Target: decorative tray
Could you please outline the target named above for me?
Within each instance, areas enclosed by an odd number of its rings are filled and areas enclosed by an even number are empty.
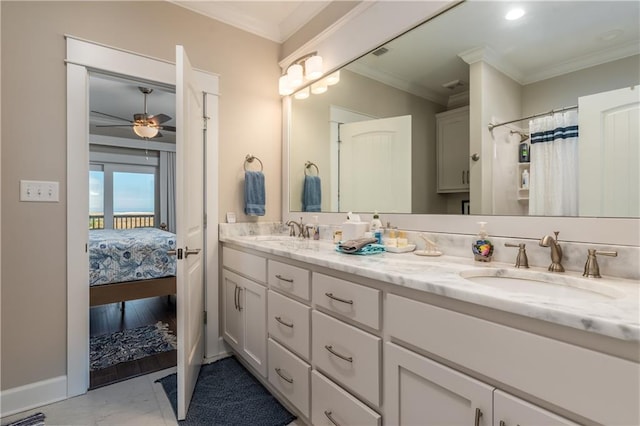
[[[403,253],[412,252],[417,247],[413,244],[409,244],[409,245],[402,247],[396,247],[384,245],[387,252],[396,253]]]

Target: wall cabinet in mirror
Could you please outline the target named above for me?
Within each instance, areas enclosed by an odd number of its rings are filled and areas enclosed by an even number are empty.
[[[438,193],[468,192],[470,175],[469,164],[469,107],[464,107],[436,114],[436,128],[437,134],[436,139],[437,161],[437,189]]]

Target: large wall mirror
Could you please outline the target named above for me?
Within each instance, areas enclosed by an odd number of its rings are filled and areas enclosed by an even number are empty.
[[[505,16],[514,2],[463,2],[340,69],[339,82],[320,94],[312,94],[306,99],[291,98],[289,129],[289,211],[311,211],[314,185],[320,186],[319,212],[365,212],[429,214],[461,214],[543,216],[640,217],[638,107],[640,100],[640,3],[628,1],[525,1],[514,3],[525,12],[519,19],[507,20]],[[542,143],[548,138],[569,144]]]

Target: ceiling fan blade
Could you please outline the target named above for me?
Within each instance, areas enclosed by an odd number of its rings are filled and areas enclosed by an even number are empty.
[[[157,125],[158,125],[167,121],[171,120],[172,117],[169,116],[165,114],[159,114],[151,116],[148,117],[148,121],[152,122]]]
[[[160,125],[162,126],[158,126],[159,129],[166,130],[172,132],[176,132],[176,127],[172,126]]]
[[[91,113],[99,114],[102,115],[113,118],[117,119],[131,123],[133,123],[133,121],[124,118],[109,114],[97,111],[91,111]]]

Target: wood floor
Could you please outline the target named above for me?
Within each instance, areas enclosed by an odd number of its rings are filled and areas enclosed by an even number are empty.
[[[171,297],[170,302],[166,296],[162,296],[126,302],[124,312],[120,310],[121,303],[107,304],[90,308],[90,336],[95,336],[152,324],[161,321],[169,324],[169,328],[173,334],[177,334],[175,297]],[[177,360],[177,351],[173,350],[141,359],[118,364],[104,369],[90,372],[90,390],[141,375],[176,366]]]

